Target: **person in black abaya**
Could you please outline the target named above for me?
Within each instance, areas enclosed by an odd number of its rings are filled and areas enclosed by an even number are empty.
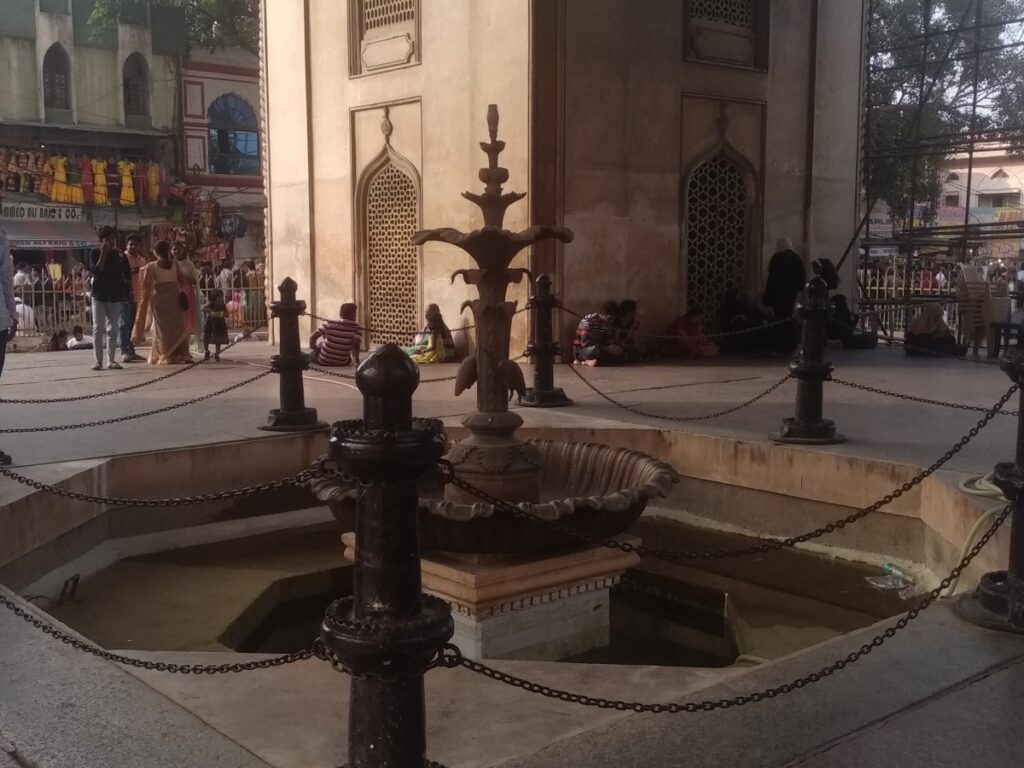
[[[802,258],[795,252],[789,239],[783,237],[777,241],[776,251],[770,259],[766,284],[762,303],[772,309],[772,321],[782,320],[793,316],[798,296],[804,288],[807,278],[806,269]],[[785,354],[791,353],[799,342],[800,332],[797,323],[776,326],[772,328],[770,348],[774,352]]]

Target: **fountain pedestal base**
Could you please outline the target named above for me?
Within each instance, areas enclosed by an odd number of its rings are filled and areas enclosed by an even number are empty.
[[[607,645],[609,637],[609,591],[627,570],[639,564],[640,558],[635,554],[598,547],[540,558],[472,555],[426,552],[421,557],[423,591],[446,600],[451,606],[455,629],[453,641],[466,657],[477,659],[510,659],[559,660]],[[355,534],[347,533],[342,536],[347,560],[354,560]]]

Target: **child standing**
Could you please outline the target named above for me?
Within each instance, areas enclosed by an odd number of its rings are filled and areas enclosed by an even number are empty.
[[[227,311],[223,292],[219,289],[215,289],[210,292],[206,312],[207,316],[204,325],[203,337],[204,347],[204,360],[210,360],[209,344],[215,344],[214,360],[219,361],[220,357],[221,346],[229,343],[226,316]]]

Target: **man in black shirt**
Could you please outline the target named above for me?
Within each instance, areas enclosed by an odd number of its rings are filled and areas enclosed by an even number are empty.
[[[118,337],[117,329],[124,303],[132,298],[130,292],[131,272],[127,257],[116,248],[115,229],[110,226],[104,226],[98,231],[102,246],[92,252],[89,266],[92,273],[92,300],[94,353],[96,362],[92,369],[96,371],[103,369],[103,351],[107,350],[107,369],[121,370],[121,366],[115,360]]]

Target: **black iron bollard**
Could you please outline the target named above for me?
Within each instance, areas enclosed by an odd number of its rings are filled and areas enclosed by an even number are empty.
[[[534,368],[534,386],[528,390],[519,404],[531,407],[558,407],[571,405],[572,401],[567,397],[562,389],[554,386],[554,357],[560,353],[560,345],[553,337],[553,315],[555,308],[559,306],[558,296],[553,295],[551,278],[546,274],[541,274],[537,279],[531,303],[533,311],[533,338],[527,349],[527,354],[531,357]]]
[[[800,354],[790,365],[790,370],[798,382],[796,397],[795,417],[785,419],[779,432],[769,435],[775,442],[802,444],[830,444],[843,442],[847,439],[836,432],[834,422],[823,418],[823,383],[833,370],[833,365],[824,359],[827,337],[828,307],[828,285],[819,275],[806,284],[807,301],[798,307],[798,312],[803,321],[803,328]]]
[[[302,351],[299,333],[299,316],[305,312],[306,302],[296,299],[297,285],[289,276],[279,286],[280,300],[271,303],[271,316],[279,318],[280,352],[271,359],[273,371],[279,374],[280,408],[269,411],[268,424],[260,428],[264,430],[286,432],[325,429],[327,425],[319,420],[316,409],[306,407],[304,399],[304,384],[302,374],[309,366],[309,356]]]
[[[422,594],[417,532],[418,497],[417,480],[436,465],[444,447],[444,434],[439,420],[412,420],[411,398],[419,382],[419,369],[395,344],[387,344],[368,357],[357,369],[356,382],[364,397],[364,419],[335,424],[330,441],[330,454],[343,472],[356,478],[361,485],[357,506],[353,597],[337,601],[329,607],[320,632],[325,644],[352,674],[349,720],[349,768],[423,768],[425,764],[425,710],[423,676],[430,662],[454,633],[448,603]]]
[[[1024,388],[1020,395],[1021,412],[1018,418],[1015,461],[997,463],[992,480],[1012,503],[1009,561],[1007,570],[987,573],[981,579],[975,592],[962,598],[957,606],[962,615],[977,624],[995,629],[1024,634]],[[1024,350],[1019,346],[1000,362],[1000,367],[1017,384],[1024,384]]]

